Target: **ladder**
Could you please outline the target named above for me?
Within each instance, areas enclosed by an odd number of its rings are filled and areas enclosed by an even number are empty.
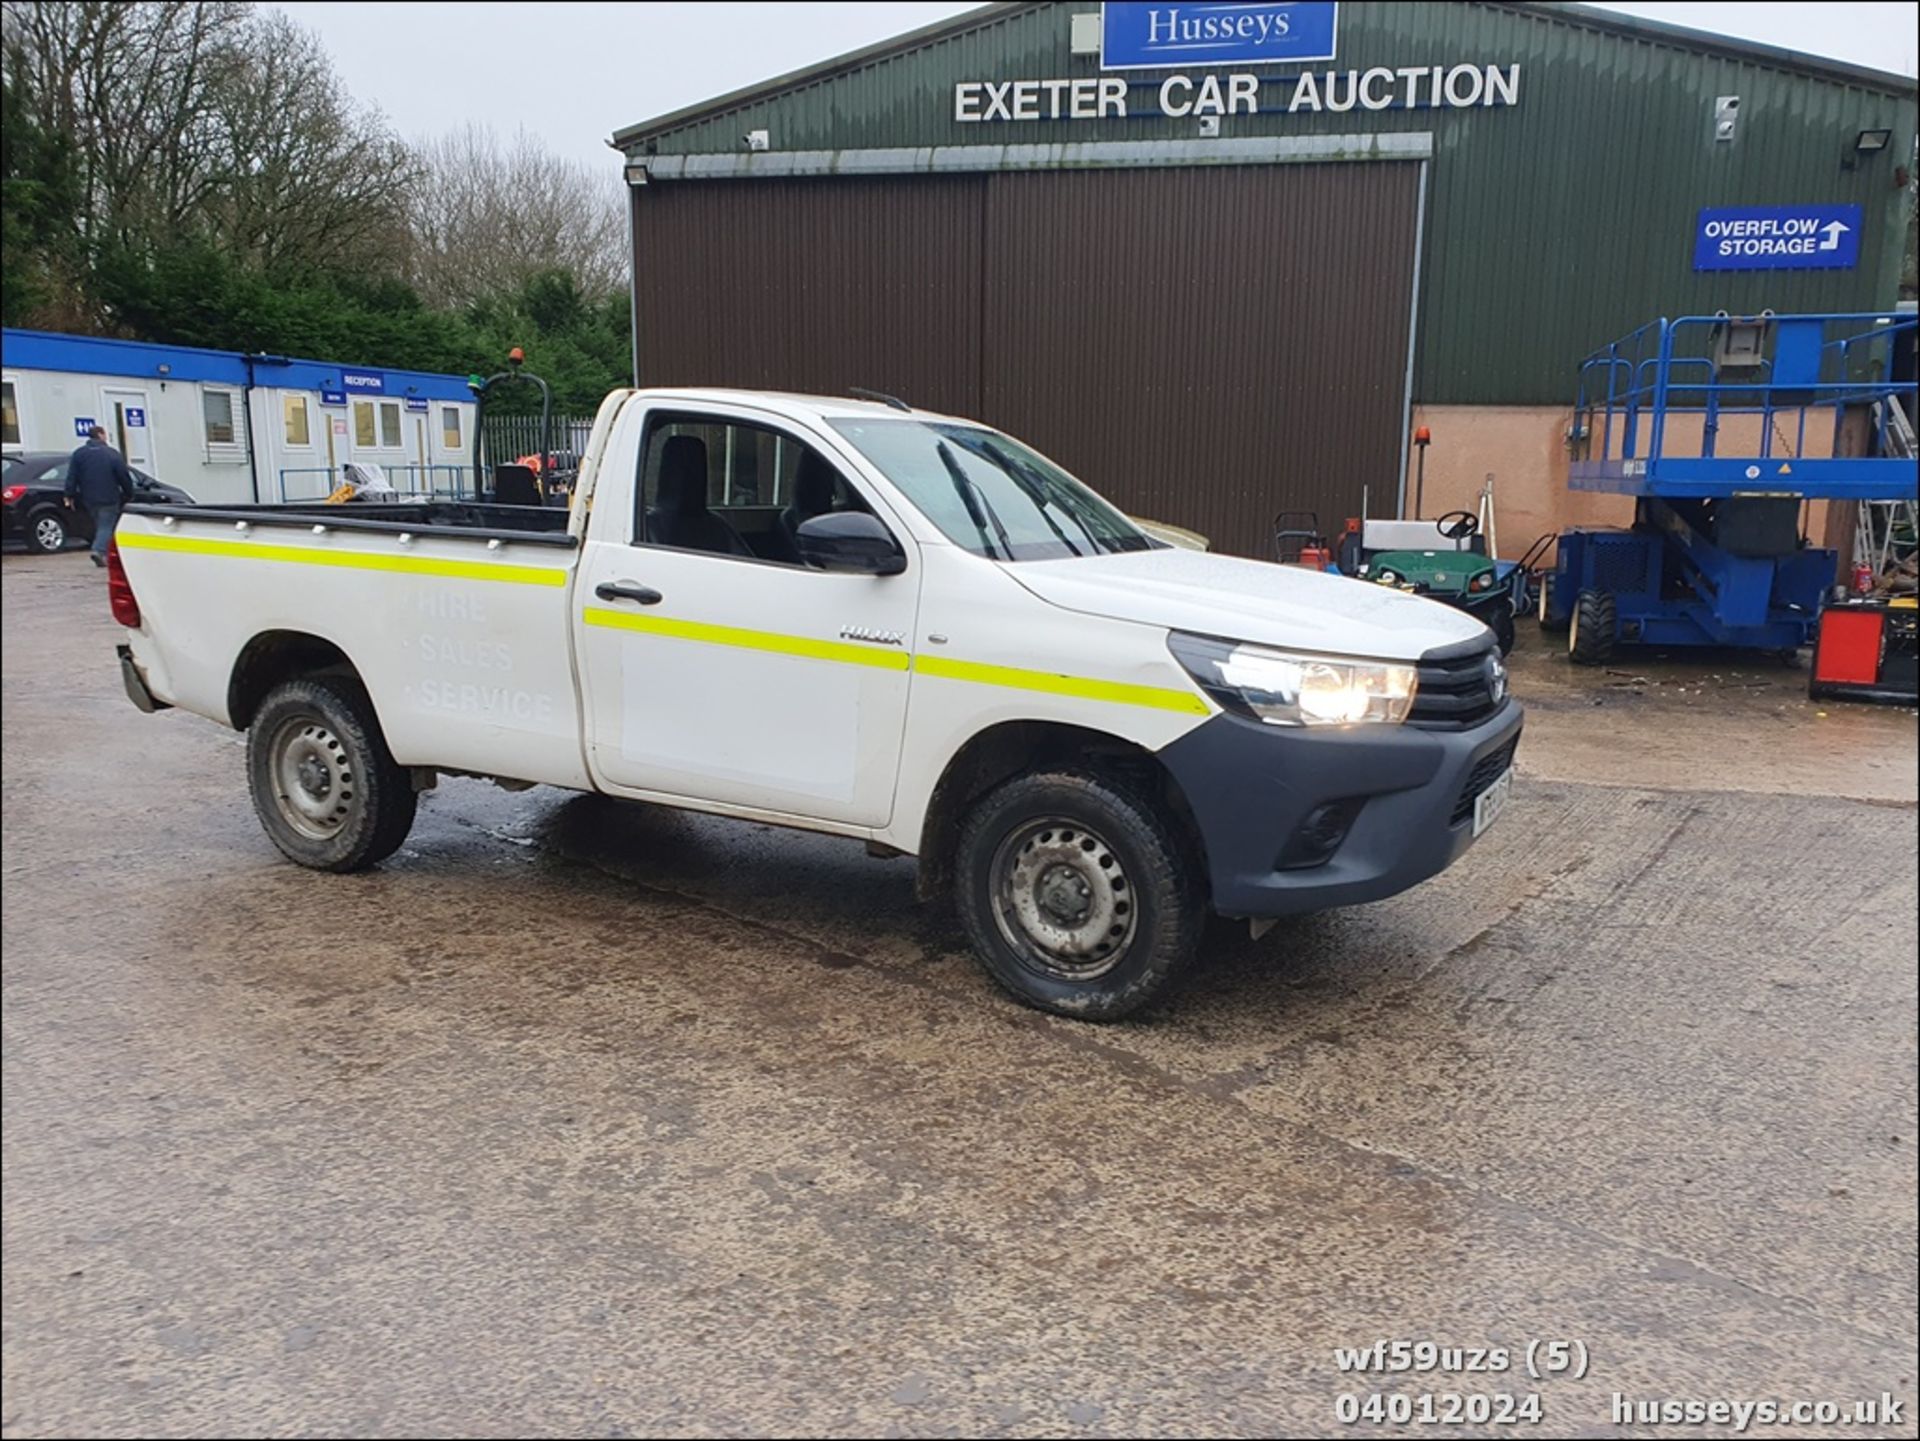
[[[1854,561],[1870,564],[1875,579],[1884,577],[1891,568],[1913,556],[1920,543],[1920,511],[1913,500],[1862,501],[1857,507]],[[1904,408],[1895,397],[1886,397],[1875,403],[1873,409],[1874,431],[1882,437],[1882,454],[1912,461],[1917,453],[1915,432]]]

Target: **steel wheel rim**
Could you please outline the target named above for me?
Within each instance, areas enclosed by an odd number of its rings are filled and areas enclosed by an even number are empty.
[[[1003,938],[1025,967],[1051,979],[1078,982],[1095,980],[1111,971],[1126,954],[1138,923],[1135,890],[1116,852],[1098,832],[1077,821],[1051,817],[1025,823],[1009,834],[996,849],[991,868],[993,915]]]
[[[337,735],[318,717],[300,716],[284,720],[275,730],[268,747],[268,764],[276,807],[283,821],[301,835],[320,842],[334,838],[357,816],[364,803],[351,755]]]
[[[62,547],[65,541],[65,530],[61,522],[52,517],[42,517],[35,525],[35,534],[38,542],[45,550],[56,550]]]
[[[1570,655],[1577,653],[1580,630],[1580,607],[1576,604],[1572,612],[1568,636],[1568,651]]]

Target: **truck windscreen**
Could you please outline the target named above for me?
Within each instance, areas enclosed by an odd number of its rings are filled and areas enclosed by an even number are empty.
[[[1151,549],[1154,542],[1120,511],[1036,452],[1005,435],[981,427],[904,418],[833,420],[832,426],[874,464],[955,544],[990,559],[1018,561],[1053,559]]]

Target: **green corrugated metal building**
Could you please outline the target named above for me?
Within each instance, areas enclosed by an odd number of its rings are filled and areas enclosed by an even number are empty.
[[[1125,502],[1204,529],[1244,551],[1284,501],[1350,514],[1363,484],[1390,493],[1407,472],[1406,432],[1416,417],[1452,431],[1462,472],[1529,467],[1510,439],[1475,450],[1450,407],[1566,407],[1580,355],[1658,315],[1889,309],[1896,299],[1917,108],[1913,80],[1568,4],[1345,2],[1333,16],[1333,58],[1277,62],[1180,51],[1181,63],[1122,70],[1103,63],[1100,4],[998,4],[619,133],[634,190],[636,365],[643,382],[705,380],[818,388],[911,386],[915,401],[973,413],[1022,432]],[[1722,206],[1859,205],[1858,261],[1839,269],[1695,270],[1699,212]],[[1168,4],[1120,9],[1172,44],[1182,15],[1308,15],[1333,6]],[[1162,447],[1112,405],[1164,427],[1176,402],[1189,443]],[[1239,486],[1166,470],[1247,470],[1249,455],[1272,463]],[[913,256],[889,253],[888,236],[917,237]],[[1551,453],[1537,462],[1544,495],[1556,479]],[[899,339],[948,350],[937,363]],[[771,332],[797,330],[813,344],[781,343]]]

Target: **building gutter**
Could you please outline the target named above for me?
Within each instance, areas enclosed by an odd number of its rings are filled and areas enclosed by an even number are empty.
[[[243,389],[243,415],[251,490],[254,504],[261,504],[261,494],[255,431],[252,408],[252,398],[256,385],[255,362],[269,360],[265,355],[246,354],[242,356],[246,371]]]
[[[1434,154],[1431,132],[1383,132],[1357,135],[1301,135],[1148,141],[1112,141],[665,155],[647,157],[644,171],[649,181],[963,173],[1079,169],[1091,170],[1222,165],[1366,161],[1426,161]]]

